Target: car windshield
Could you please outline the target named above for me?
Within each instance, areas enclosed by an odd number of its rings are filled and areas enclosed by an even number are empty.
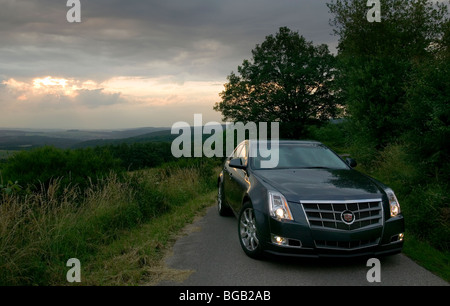
[[[292,168],[309,169],[349,169],[347,165],[334,153],[323,145],[315,144],[284,144],[280,143],[278,148],[273,147],[270,149],[271,155],[268,157],[263,157],[258,154],[252,158],[252,168],[256,170],[261,169],[288,169]],[[272,168],[263,168],[261,161],[268,160],[274,157],[277,153],[279,157],[277,166]]]

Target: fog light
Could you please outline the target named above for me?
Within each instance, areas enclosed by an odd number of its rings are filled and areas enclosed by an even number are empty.
[[[280,246],[284,246],[288,245],[288,242],[286,238],[280,236],[274,235],[272,235],[271,239],[273,244],[280,245]]]
[[[391,239],[390,243],[391,242],[392,243],[396,242],[400,242],[403,241],[404,237],[404,233],[400,233],[400,234],[392,236]]]

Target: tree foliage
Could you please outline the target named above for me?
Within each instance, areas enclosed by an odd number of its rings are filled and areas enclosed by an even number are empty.
[[[380,148],[395,140],[410,128],[407,124],[408,113],[404,111],[408,95],[407,91],[411,84],[411,78],[417,66],[433,56],[432,51],[434,47],[439,45],[443,37],[443,31],[446,18],[446,6],[442,4],[433,4],[425,0],[381,0],[381,22],[368,23],[366,16],[368,9],[365,1],[341,0],[334,0],[327,5],[334,16],[330,23],[334,28],[334,33],[339,36],[338,55],[338,72],[336,81],[340,89],[339,96],[346,105],[346,109],[354,126],[355,135]]]
[[[330,85],[333,79],[334,69],[334,56],[330,54],[327,45],[314,46],[312,42],[308,42],[304,37],[283,26],[276,35],[267,36],[264,42],[252,50],[252,59],[243,61],[242,65],[238,66],[237,73],[232,72],[228,77],[225,89],[220,95],[222,100],[215,105],[214,109],[221,112],[224,120],[247,122],[280,122],[282,131],[288,132],[283,136],[290,137],[298,137],[304,134],[306,125],[326,120],[335,115],[337,111],[336,104]]]
[[[437,44],[432,57],[421,62],[416,65],[411,77],[411,81],[406,89],[407,93],[407,102],[405,106],[405,111],[407,115],[405,122],[408,128],[405,134],[405,139],[410,145],[410,150],[421,163],[425,170],[423,173],[429,176],[441,177],[448,182],[450,181],[450,148],[449,144],[450,134],[450,21],[444,25],[444,34],[442,40]]]

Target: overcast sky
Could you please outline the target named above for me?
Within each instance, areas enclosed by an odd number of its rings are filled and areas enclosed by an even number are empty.
[[[204,122],[220,121],[221,115],[212,109],[219,96],[227,77],[245,59],[251,59],[251,50],[268,35],[276,33],[280,27],[287,26],[315,44],[328,44],[331,51],[335,51],[337,41],[329,24],[330,15],[326,6],[327,0],[91,0],[81,0],[81,23],[69,23],[66,18],[67,11],[66,0],[0,0],[0,127],[59,128],[67,129],[76,128],[128,128],[148,126],[169,126],[178,121],[193,122],[194,113],[202,113]]]

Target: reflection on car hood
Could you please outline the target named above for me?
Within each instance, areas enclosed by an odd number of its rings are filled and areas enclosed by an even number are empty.
[[[288,201],[297,202],[301,200],[345,200],[381,198],[382,194],[378,185],[369,178],[354,170],[310,169],[272,169],[268,170],[255,170],[255,175],[259,177],[265,182],[284,195]]]

